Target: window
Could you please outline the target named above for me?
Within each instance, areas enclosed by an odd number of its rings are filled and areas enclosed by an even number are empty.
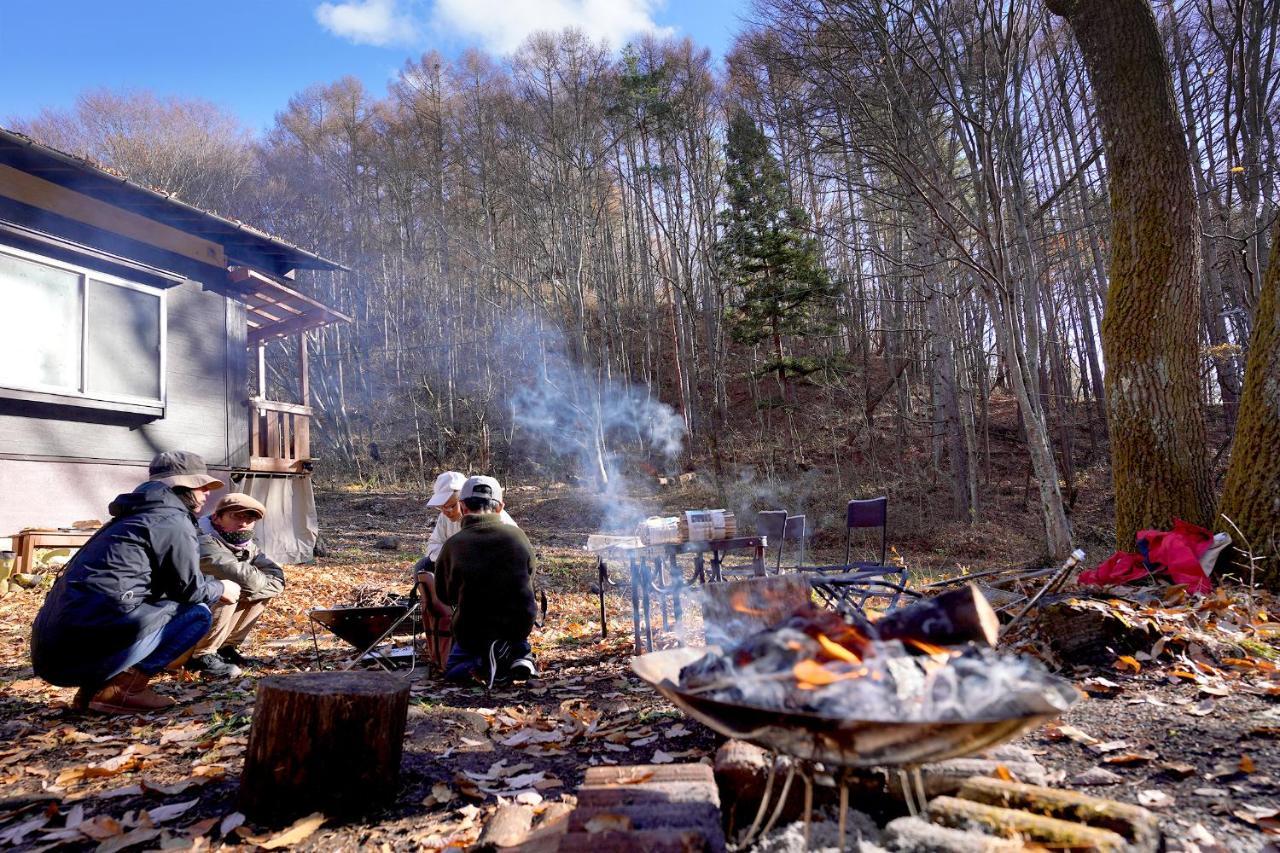
[[[164,291],[7,247],[0,247],[0,350],[0,388],[68,398],[59,402],[92,401],[154,407],[163,407],[165,319]]]

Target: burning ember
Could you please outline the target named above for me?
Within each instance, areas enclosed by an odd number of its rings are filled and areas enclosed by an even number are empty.
[[[994,628],[981,612],[958,619],[954,609],[942,619],[934,602],[926,601],[872,624],[851,625],[837,613],[807,606],[724,651],[716,649],[680,670],[679,690],[704,698],[766,709],[817,714],[824,717],[889,722],[957,722],[1059,713],[1070,704],[1056,680],[1037,661],[993,650]],[[964,646],[955,646],[966,632],[971,636]]]

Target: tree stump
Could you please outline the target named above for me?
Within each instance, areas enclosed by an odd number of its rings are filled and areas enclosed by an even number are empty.
[[[318,810],[333,816],[354,815],[392,800],[398,787],[410,686],[391,673],[322,672],[272,676],[259,680],[240,789],[240,809],[257,823],[278,824]]]

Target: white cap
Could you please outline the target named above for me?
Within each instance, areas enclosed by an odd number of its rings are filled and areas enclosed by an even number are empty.
[[[484,497],[501,503],[503,499],[503,489],[495,478],[487,476],[473,476],[466,480],[461,488],[459,496],[461,501],[471,497]]]
[[[440,474],[435,481],[433,494],[427,504],[428,507],[438,507],[444,505],[454,493],[460,490],[466,481],[465,477],[462,473],[454,471],[447,471]]]

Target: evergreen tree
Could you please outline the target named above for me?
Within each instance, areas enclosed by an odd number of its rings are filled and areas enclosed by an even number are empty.
[[[822,263],[818,241],[808,233],[808,218],[789,197],[785,177],[769,146],[769,140],[744,109],[737,109],[730,122],[725,149],[728,206],[720,214],[721,233],[716,246],[716,259],[724,282],[740,293],[740,301],[729,310],[727,320],[733,340],[748,345],[770,341],[773,355],[761,372],[776,372],[784,402],[791,402],[790,377],[814,371],[813,361],[788,356],[785,338],[820,334],[830,326],[822,314],[823,302],[835,296],[835,288]]]

